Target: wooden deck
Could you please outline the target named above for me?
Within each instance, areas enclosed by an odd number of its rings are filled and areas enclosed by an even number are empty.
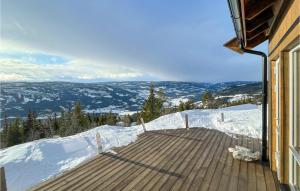
[[[258,151],[260,147],[260,140],[249,138],[242,136],[232,137],[216,130],[210,130],[203,128],[193,128],[188,130],[184,129],[159,131],[153,131],[142,134],[136,142],[125,147],[116,149],[117,154],[103,153],[76,168],[37,186],[32,190],[45,190],[49,191],[66,190],[133,190],[150,190],[154,191],[159,190],[203,190],[233,191],[237,190],[250,191],[260,190],[265,191],[271,191],[278,190],[278,182],[274,173],[272,173],[269,167],[258,162],[246,162],[233,159],[231,155],[228,151],[228,147],[232,147],[235,145],[240,145],[248,147]]]

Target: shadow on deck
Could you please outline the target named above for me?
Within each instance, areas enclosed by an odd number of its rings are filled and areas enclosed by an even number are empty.
[[[104,153],[97,156],[74,169],[47,181],[33,188],[32,190],[141,190],[225,190],[246,190],[250,191],[261,190],[271,191],[278,190],[278,182],[275,175],[270,169],[268,164],[262,164],[259,162],[246,162],[233,159],[231,153],[228,152],[228,147],[239,145],[251,148],[253,151],[260,150],[260,140],[238,135],[233,137],[219,131],[202,128],[193,128],[188,130],[184,129],[153,131],[147,132],[140,136],[136,142],[116,150],[118,154]]]

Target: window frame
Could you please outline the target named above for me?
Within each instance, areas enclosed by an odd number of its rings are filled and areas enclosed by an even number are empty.
[[[297,168],[297,164],[300,168],[300,149],[298,152],[297,149],[297,142],[299,143],[300,136],[299,134],[297,138],[297,133],[300,133],[300,129],[297,131],[295,123],[296,123],[295,110],[296,112],[295,105],[295,95],[297,91],[296,89],[298,84],[297,79],[295,79],[296,74],[300,72],[300,67],[296,69],[296,64],[298,63],[294,61],[298,59],[296,52],[300,50],[300,44],[299,44],[289,52],[289,78],[290,96],[289,94],[290,100],[290,115],[289,124],[290,130],[289,128],[290,133],[289,148],[289,182],[290,186],[293,191],[298,191],[300,190],[296,188],[297,176],[296,178]],[[299,111],[297,112],[300,112],[300,108]]]

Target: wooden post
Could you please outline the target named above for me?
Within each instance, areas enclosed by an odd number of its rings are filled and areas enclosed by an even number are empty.
[[[1,178],[0,183],[0,190],[3,191],[7,191],[6,180],[5,176],[5,172],[4,167],[1,167],[0,170],[0,180]]]
[[[185,125],[186,129],[189,129],[188,118],[188,114],[185,114]]]
[[[146,132],[146,129],[143,118],[140,118],[141,122],[144,132]]]
[[[224,122],[224,113],[221,113],[221,122]]]
[[[103,151],[101,141],[101,137],[99,133],[97,131],[96,136],[96,141],[98,150],[98,154],[99,154]]]

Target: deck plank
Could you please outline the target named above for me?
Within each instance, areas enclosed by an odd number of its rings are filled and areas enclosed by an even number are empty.
[[[205,175],[204,176],[201,186],[197,189],[202,191],[206,191],[209,189],[212,179],[213,175],[221,157],[223,151],[227,150],[223,148],[227,148],[230,140],[230,137],[226,135],[224,135],[222,141],[221,141],[217,151],[216,152],[212,160],[209,165],[208,169]]]
[[[233,164],[231,173],[230,175],[230,179],[229,183],[228,190],[233,191],[237,191],[238,189],[238,183],[240,168],[240,160],[233,160]],[[242,143],[242,139],[240,135],[237,135],[237,141],[236,145],[242,146],[241,145]]]
[[[229,140],[225,145],[225,149],[223,149],[223,151],[218,163],[218,165],[216,169],[212,178],[212,181],[209,188],[209,191],[217,191],[218,188],[220,184],[222,176],[222,173],[224,169],[226,162],[228,158],[228,155],[229,153],[227,148],[232,144],[232,139],[231,137],[227,137],[228,141]]]
[[[217,141],[214,143],[213,144],[212,142],[213,146],[211,150],[210,149],[208,155],[204,156],[205,158],[203,163],[197,172],[195,177],[193,181],[190,186],[189,190],[198,190],[201,184],[204,179],[206,173],[213,158],[216,153],[216,152],[220,146],[220,145],[222,141],[226,135],[224,134],[222,134],[217,137]]]
[[[188,130],[184,129],[152,131],[147,132],[140,136],[136,142],[124,147],[116,149],[118,154],[103,153],[89,160],[75,168],[61,175],[51,179],[32,188],[31,190],[82,190],[86,191],[95,190],[167,190],[182,191],[187,190],[214,191],[233,190],[264,191],[279,190],[278,186],[278,181],[271,170],[268,165],[257,162],[246,162],[233,159],[232,154],[228,152],[228,147],[233,147],[236,145],[244,146],[255,151],[260,150],[261,146],[261,140],[238,135],[229,135],[216,130],[201,128],[192,128]]]
[[[248,173],[247,179],[248,177],[247,187],[248,191],[256,191],[256,178],[255,173],[256,175],[255,168],[255,163],[251,162],[249,162],[248,165],[248,170],[247,175]],[[251,139],[250,140],[248,143],[248,148],[250,148],[253,152],[254,150],[254,141],[255,140]]]
[[[176,160],[176,159],[187,152],[184,151],[189,150],[189,148],[193,142],[194,141],[184,139],[184,137],[180,137],[173,141],[176,142],[168,151],[167,153],[163,153],[150,161],[152,162],[151,164],[152,166],[156,166],[157,168],[156,172],[158,172],[162,174],[168,174],[172,176],[180,176],[180,175],[173,171],[165,168],[161,165],[165,160],[170,161]],[[154,170],[147,168],[149,169],[140,169],[140,171],[136,171],[133,175],[129,176],[119,184],[115,187],[114,186],[113,190],[132,190],[133,187],[147,177],[146,181],[150,179],[149,178],[148,174]],[[188,135],[191,136],[190,132],[188,132]],[[193,136],[198,135],[199,135],[199,131],[198,133]],[[168,172],[170,173],[165,173]]]
[[[266,191],[266,185],[264,173],[262,164],[258,164],[260,163],[258,161],[255,166],[256,174],[257,190],[260,191]],[[261,150],[260,144],[260,140],[258,139],[256,139],[254,146],[255,150],[257,151]]]
[[[130,157],[116,156],[117,158],[117,163],[118,163],[117,167],[112,170],[109,169],[105,171],[100,171],[98,175],[93,176],[93,179],[80,187],[75,189],[86,190],[92,190],[96,188],[99,186],[104,187],[108,185],[113,181],[117,179],[123,175],[126,174],[126,175],[144,165],[146,166],[150,164],[145,164],[141,161],[146,160],[153,158],[153,155],[155,155],[160,152],[162,152],[166,150],[171,147],[170,143],[171,143],[175,140],[171,139],[163,139],[161,136],[160,139],[156,141],[153,141],[155,145],[146,145],[143,149],[143,151],[139,152],[138,153],[133,151]],[[158,147],[162,144],[166,144],[169,146],[165,147]],[[109,155],[105,154],[108,156],[114,158],[114,156],[113,155]],[[99,175],[101,178],[103,175],[103,178],[99,179]]]
[[[240,161],[240,170],[239,175],[240,173],[238,180],[238,190],[240,190],[247,191],[248,187],[247,182],[247,174],[248,162],[244,161]],[[242,141],[242,145],[240,145],[247,148],[248,144],[247,141],[248,143],[248,138],[244,136],[241,137]],[[250,191],[252,191],[251,189]]]
[[[233,159],[232,154],[228,152],[227,155],[227,157],[224,169],[223,170],[222,176],[220,182],[218,189],[218,191],[227,191],[228,189],[230,178],[232,168],[233,164]],[[232,136],[232,141],[230,147],[234,147],[235,146],[237,142],[237,138],[234,136]]]
[[[152,186],[153,187],[155,186],[159,179],[163,178],[163,175],[153,171],[149,173],[148,178],[149,179],[143,179],[136,184],[133,188],[133,190],[152,190]],[[196,152],[199,152],[204,143],[206,137],[210,134],[208,130],[204,131],[199,135],[192,139],[199,141],[198,145],[199,147],[198,151]],[[164,160],[164,161],[161,165],[162,168],[165,169],[169,169],[171,163],[169,163],[168,164],[169,160]],[[186,176],[182,172],[181,176],[184,177]],[[178,182],[183,179],[184,178],[180,178],[179,177]],[[171,159],[175,157],[170,157]],[[185,151],[183,150],[183,152],[187,152]],[[190,164],[189,166],[191,166]]]

